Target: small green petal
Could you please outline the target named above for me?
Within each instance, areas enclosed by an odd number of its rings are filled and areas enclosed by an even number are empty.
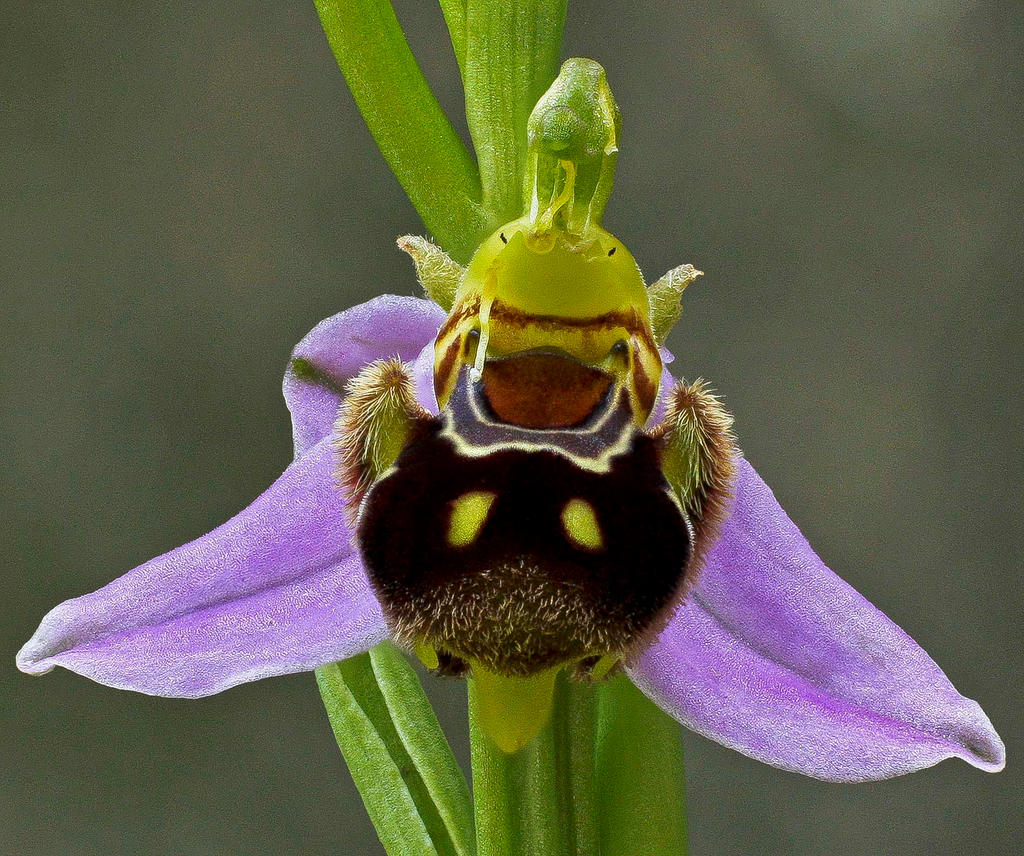
[[[398,238],[397,245],[411,257],[415,265],[418,279],[427,296],[442,307],[446,311],[450,311],[454,302],[455,294],[466,269],[454,261],[437,245],[423,237],[411,235]]]
[[[478,722],[482,731],[505,753],[514,754],[527,745],[546,723],[551,713],[555,682],[560,666],[529,677],[508,677],[491,672],[474,662],[471,692],[475,693]]]
[[[681,298],[684,289],[704,273],[687,263],[672,269],[647,288],[651,310],[651,321],[656,341],[660,345],[664,344],[669,334],[682,315]]]

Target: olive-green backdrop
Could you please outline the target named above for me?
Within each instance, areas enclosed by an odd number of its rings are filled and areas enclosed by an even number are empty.
[[[268,680],[201,701],[162,700],[107,689],[62,671],[35,680],[14,671],[13,655],[48,608],[212,527],[246,504],[287,465],[291,439],[279,381],[290,347],[321,318],[381,292],[416,293],[411,267],[392,240],[420,226],[363,127],[307,1],[4,3],[0,39],[0,284],[2,288],[2,652],[0,711],[0,852],[7,854],[375,854],[381,852],[332,740],[311,675]],[[1008,854],[1021,852],[1022,763],[1021,298],[1024,6],[973,1],[575,2],[565,49],[603,62],[625,117],[618,182],[606,219],[652,277],[685,260],[708,272],[687,296],[684,320],[671,340],[681,372],[712,378],[735,414],[742,446],[825,560],[923,643],[965,694],[980,700],[1008,744],[1009,770],[992,777],[955,761],[890,783],[832,786],[768,768],[690,734],[686,739],[693,854]],[[444,105],[461,110],[456,71],[435,4],[401,0],[398,12]],[[466,749],[461,685],[430,684],[462,757]]]

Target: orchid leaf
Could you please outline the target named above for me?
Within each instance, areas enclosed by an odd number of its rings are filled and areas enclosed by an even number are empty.
[[[359,109],[380,150],[430,232],[454,259],[465,263],[483,236],[479,177],[474,160],[443,111],[416,62],[389,0],[314,0],[329,43]]]
[[[365,807],[389,856],[473,856],[475,849],[468,821],[471,816],[465,782],[460,787],[455,781],[461,774],[415,674],[398,652],[379,649],[371,657],[369,653],[317,669],[317,680],[334,733]]]
[[[469,856],[475,852],[475,836],[472,820],[473,814],[469,788],[418,678],[403,654],[393,645],[385,643],[374,648],[369,652],[372,668],[398,736],[416,768],[445,826],[446,832],[459,856]]]
[[[466,12],[467,0],[439,0],[440,5],[448,28],[454,52],[460,71],[464,75],[464,71],[466,47]]]
[[[632,856],[641,852],[647,856],[685,856],[687,849],[683,756],[681,726],[652,703],[623,675],[600,686],[598,694],[597,735],[597,814],[600,825],[600,853],[604,856]]]

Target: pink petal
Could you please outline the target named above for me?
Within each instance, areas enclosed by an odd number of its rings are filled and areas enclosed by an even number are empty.
[[[215,693],[237,684],[272,675],[306,670],[359,653],[387,637],[383,618],[353,545],[341,498],[333,482],[333,452],[327,439],[292,464],[266,492],[238,515],[203,537],[143,564],[98,591],[60,604],[45,617],[36,633],[17,655],[19,669],[37,675],[59,665],[107,685],[156,695],[192,697]]]
[[[909,636],[824,565],[750,465],[742,460],[734,507],[691,597],[629,672],[639,687],[667,712],[697,732],[766,763],[834,782],[887,778],[930,766],[947,757],[958,757],[982,769],[996,772],[1004,766],[1005,748],[978,703],[960,696],[941,670]]]
[[[284,396],[293,421],[293,434],[296,456],[300,456],[331,432],[346,383],[371,361],[397,356],[406,361],[414,360],[426,344],[432,341],[445,317],[444,311],[434,302],[417,298],[383,295],[326,319],[318,324],[294,349],[283,383]],[[301,370],[296,370],[297,359]]]

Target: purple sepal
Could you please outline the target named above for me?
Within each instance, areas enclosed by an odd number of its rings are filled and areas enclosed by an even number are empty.
[[[432,341],[446,316],[438,305],[429,300],[391,295],[383,295],[321,321],[295,348],[284,377],[283,392],[288,408],[292,415],[295,456],[300,456],[330,433],[344,394],[345,384],[367,364],[375,360],[396,356],[405,361],[415,360],[425,345]],[[296,359],[304,361],[303,371],[295,371]]]
[[[385,623],[352,544],[341,497],[333,481],[333,452],[326,439],[300,459],[244,511],[205,536],[147,562],[94,593],[64,602],[50,612],[16,658],[20,670],[38,675],[60,665],[103,684],[160,696],[193,697],[216,693],[237,684],[277,674],[308,670],[361,652],[386,638]]]
[[[893,777],[957,756],[983,770],[998,771],[1004,766],[1005,747],[978,704],[958,694],[943,672],[909,636],[823,564],[749,463],[741,461],[733,508],[695,588],[662,633],[629,671],[634,681],[649,697],[683,724],[709,738],[766,763],[829,781],[858,781]]]
[[[284,394],[293,418],[296,459],[286,472],[243,512],[205,536],[146,563],[94,593],[67,601],[51,611],[16,659],[21,670],[38,675],[60,665],[102,683],[156,695],[193,697],[215,693],[237,684],[277,674],[306,670],[362,652],[387,637],[384,621],[357,555],[333,472],[335,464],[329,438],[346,382],[370,361],[392,356],[416,361],[421,375],[432,366],[431,342],[445,314],[436,304],[422,299],[384,295],[319,323],[295,348],[284,382]],[[436,406],[430,386],[422,392],[424,406]],[[295,371],[295,359],[305,361],[301,371]]]

